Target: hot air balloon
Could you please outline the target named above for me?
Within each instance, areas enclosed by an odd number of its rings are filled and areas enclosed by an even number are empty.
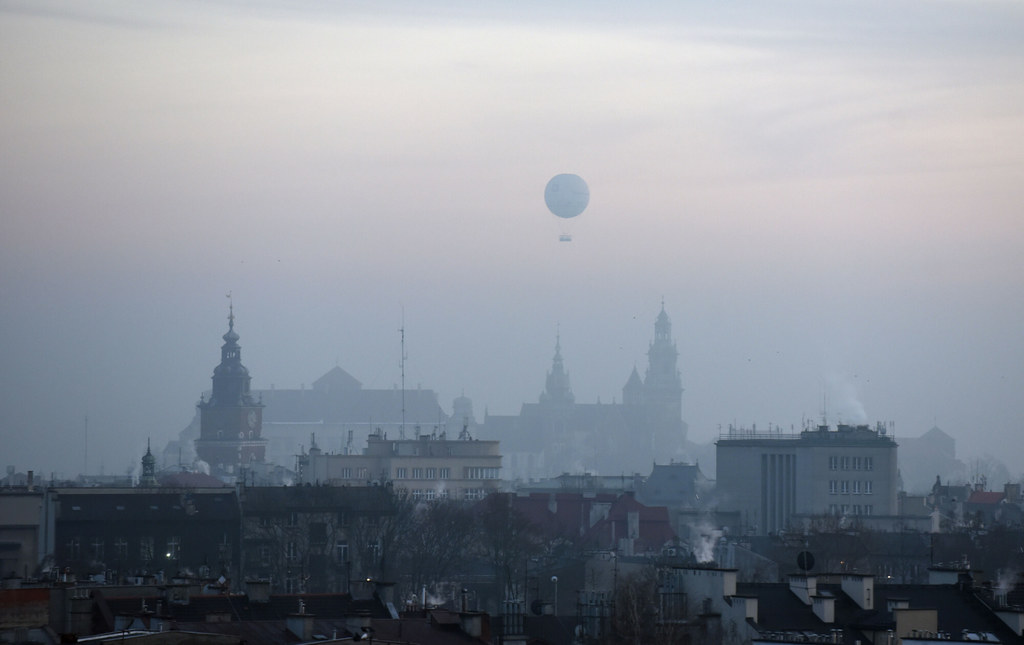
[[[545,202],[549,210],[556,216],[565,220],[570,220],[581,214],[589,203],[589,189],[585,181],[579,175],[565,173],[554,176],[546,185],[544,196]],[[569,242],[572,238],[566,222],[558,240]]]

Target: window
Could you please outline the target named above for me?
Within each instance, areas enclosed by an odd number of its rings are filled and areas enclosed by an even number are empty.
[[[294,512],[290,512],[288,516],[287,521],[287,525],[293,527],[298,526],[299,522],[298,513]]]
[[[868,515],[873,515],[873,505],[865,505],[864,510],[865,508],[865,514]]]
[[[395,467],[395,479],[407,479],[407,471],[406,467]]]
[[[424,499],[427,501],[431,501],[435,499],[435,491],[432,489],[426,489],[424,492]]]
[[[869,494],[867,495],[873,494],[873,486],[871,480],[865,480],[864,483],[864,494]]]
[[[166,556],[168,559],[177,560],[181,558],[181,539],[177,536],[169,536],[167,542],[167,549]]]
[[[439,499],[449,499],[449,493],[448,489],[445,488],[438,491],[437,495]]]
[[[861,505],[853,505],[853,514],[856,515],[860,515],[862,514],[862,510]]]
[[[439,479],[446,480],[450,478],[450,468],[446,467],[439,468]]]
[[[846,515],[849,514],[849,505],[845,504],[841,505],[841,511],[842,515]]]
[[[223,534],[222,540],[218,545],[218,554],[221,562],[230,562],[232,554],[231,545],[229,538],[227,534]]]
[[[873,457],[864,457],[864,469],[869,471],[873,470]]]
[[[104,551],[105,543],[104,539],[100,537],[92,538],[91,547],[91,551],[90,555],[93,560],[97,562],[102,562],[104,559]]]
[[[368,477],[368,469],[365,467],[360,467],[358,470],[357,474],[359,479],[367,479]]]
[[[849,494],[849,481],[844,479],[841,483],[841,493],[844,494]]]
[[[862,458],[860,457],[853,457],[853,469],[856,470],[861,470],[862,468]]]
[[[423,479],[423,468],[414,467],[412,470],[412,479]]]
[[[850,470],[850,456],[843,456],[841,459],[841,470]]]
[[[347,541],[337,541],[335,547],[335,552],[338,563],[346,563],[349,559],[349,546]]]
[[[117,537],[114,541],[114,548],[115,558],[119,561],[126,560],[128,555],[128,541],[123,537]]]
[[[838,480],[829,480],[829,494],[833,495],[838,494]]]
[[[474,488],[476,489],[465,489],[464,494],[464,499],[470,501],[479,500],[483,499],[486,495],[485,489]]]
[[[153,559],[154,555],[154,540],[152,536],[141,537],[139,544],[140,547],[139,552],[140,559],[144,561],[149,561]]]
[[[426,479],[430,479],[432,480],[437,478],[437,469],[432,467],[426,468],[425,475]]]
[[[288,541],[285,546],[285,560],[293,560],[297,559],[298,555],[297,544],[293,541]]]
[[[861,481],[857,480],[856,479],[853,483],[853,494],[857,495],[861,494]]]
[[[80,555],[80,539],[77,537],[73,537],[68,540],[66,544],[66,557],[70,560],[78,560]]]
[[[839,514],[838,513],[838,506],[835,504],[829,504],[828,509],[828,514],[833,515]]]
[[[839,469],[839,456],[829,456],[829,471],[835,471]]]
[[[352,479],[352,467],[343,467],[341,470],[341,478],[346,479]]]

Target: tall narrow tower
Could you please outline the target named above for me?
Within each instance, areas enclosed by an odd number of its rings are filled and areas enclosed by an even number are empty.
[[[560,348],[560,332],[556,337],[556,343],[551,372],[547,373],[545,390],[540,397],[540,403],[570,405],[575,402],[570,383],[569,374],[565,370]]]
[[[237,474],[238,470],[255,462],[263,462],[265,457],[266,440],[261,437],[263,403],[253,400],[250,391],[250,376],[248,370],[242,365],[238,334],[234,330],[233,303],[229,308],[229,329],[223,336],[224,343],[221,349],[221,361],[214,369],[212,379],[212,392],[208,401],[202,398],[197,406],[200,412],[200,437],[195,442],[197,456],[211,466],[211,474]]]
[[[642,399],[645,410],[644,416],[653,434],[653,445],[657,452],[654,454],[671,455],[674,450],[681,448],[686,432],[682,419],[682,388],[680,372],[677,365],[678,351],[672,337],[670,320],[666,312],[663,300],[661,310],[656,320],[654,338],[648,350],[649,363],[644,380]]]

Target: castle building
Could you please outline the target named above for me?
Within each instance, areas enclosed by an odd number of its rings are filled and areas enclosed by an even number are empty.
[[[682,457],[688,428],[682,419],[682,386],[678,363],[678,350],[672,338],[671,322],[663,304],[655,322],[654,337],[648,351],[648,366],[644,377],[634,368],[622,390],[622,403],[578,403],[573,392],[562,354],[561,337],[557,336],[551,370],[546,375],[545,387],[537,402],[523,404],[518,415],[486,415],[480,430],[481,436],[500,440],[506,460],[504,466],[507,479],[528,481],[557,476],[563,473],[590,473],[604,475],[621,475],[649,471],[653,462]]]
[[[254,399],[250,391],[251,376],[241,361],[241,350],[238,343],[239,335],[234,330],[233,305],[229,311],[229,329],[223,336],[224,343],[221,349],[221,361],[214,369],[212,380],[212,389],[209,399],[202,397],[198,405],[200,432],[195,442],[195,448],[198,458],[210,465],[211,474],[226,475],[237,475],[240,469],[254,463],[261,463],[265,460],[266,441],[261,437],[263,408],[262,402]]]
[[[839,424],[833,431],[826,424],[797,433],[760,432],[732,428],[716,442],[717,468],[717,494],[720,511],[738,512],[742,526],[733,527],[734,531],[766,535],[793,528],[797,523],[817,517],[834,517],[851,521],[871,522],[872,518],[889,517],[897,515],[897,444],[884,426],[852,425]]]

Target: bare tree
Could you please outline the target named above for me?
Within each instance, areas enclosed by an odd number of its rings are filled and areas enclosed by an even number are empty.
[[[396,573],[396,564],[398,556],[410,534],[413,523],[415,504],[408,490],[381,486],[379,504],[372,512],[362,514],[351,523],[350,534],[353,542],[352,549],[355,556],[356,574],[362,577],[386,580],[392,578]]]
[[[512,507],[509,494],[504,493],[493,493],[478,504],[478,518],[480,529],[480,547],[494,568],[495,574],[505,596],[510,598],[515,592],[515,582],[521,578],[520,569],[529,557],[540,551],[540,543],[539,534],[524,515]]]
[[[470,510],[464,503],[448,499],[441,499],[418,505],[414,513],[411,527],[404,551],[403,564],[413,593],[425,585],[433,589],[447,578],[477,542],[477,529],[473,522],[473,516]]]

